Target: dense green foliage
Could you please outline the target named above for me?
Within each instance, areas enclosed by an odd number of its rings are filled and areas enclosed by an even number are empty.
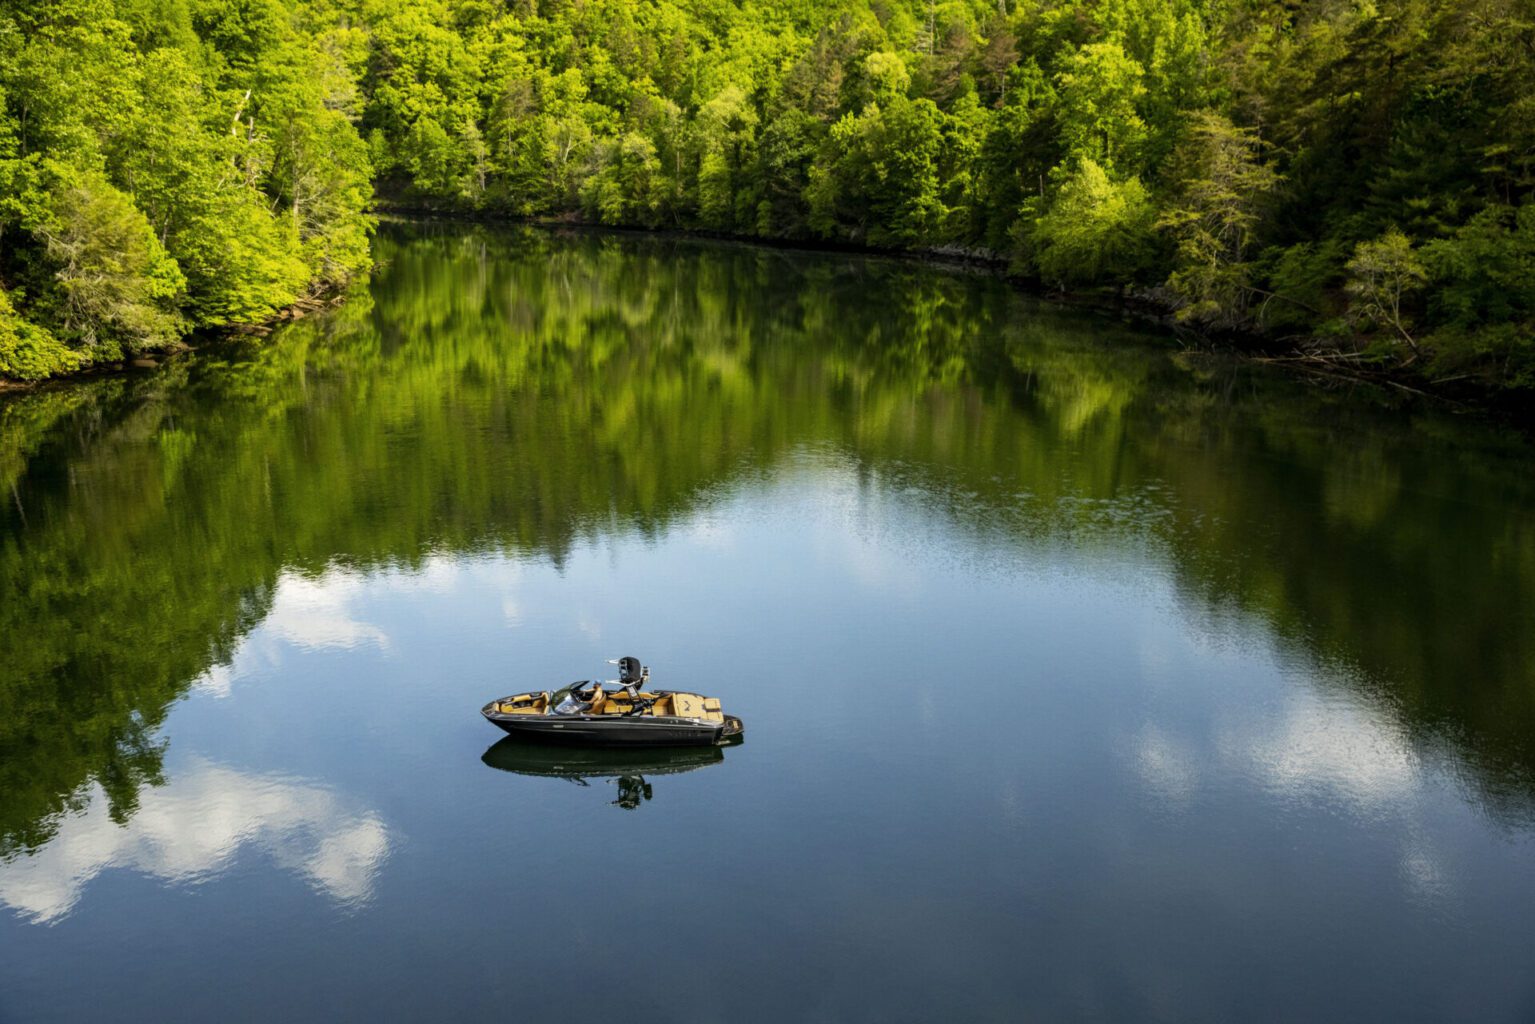
[[[381,271],[345,305],[253,344],[171,363],[150,375],[100,379],[0,400],[0,635],[23,638],[0,664],[0,857],[45,842],[67,804],[100,783],[120,818],[159,776],[166,709],[266,616],[282,573],[420,565],[435,553],[494,552],[561,562],[576,545],[620,532],[661,533],[704,508],[719,491],[783,469],[805,451],[843,452],[892,505],[929,493],[976,541],[977,559],[1059,543],[1112,563],[1164,551],[1186,602],[1211,618],[1255,616],[1290,658],[1348,668],[1324,672],[1426,741],[1451,745],[1471,787],[1498,814],[1525,821],[1535,812],[1535,631],[1523,628],[1535,598],[1535,520],[1509,512],[1535,502],[1527,449],[1477,425],[1382,414],[1357,396],[1329,396],[1222,361],[1166,353],[1089,317],[1032,302],[993,279],[894,261],[865,261],[651,239],[455,231],[379,238]]]
[[[0,376],[30,379],[165,347],[192,327],[258,322],[315,287],[337,283],[368,263],[370,173],[365,148],[346,110],[354,95],[350,76],[326,37],[301,29],[291,4],[255,3],[70,0],[60,3],[0,2]]]
[[[1516,389],[1535,386],[1535,19],[1514,0],[882,0],[86,0],[44,4],[7,0],[0,10],[0,279],[0,373],[23,377],[152,346],[184,326],[257,320],[316,280],[331,279],[364,262],[366,174],[390,200],[419,207],[578,217],[613,224],[989,253],[1047,284],[1128,289],[1170,309],[1191,326],[1331,338],[1339,349],[1436,379],[1469,376]]]
[[[571,214],[611,224],[700,228],[749,235],[990,252],[1049,285],[1129,287],[1197,327],[1331,338],[1338,349],[1434,378],[1469,375],[1510,387],[1535,387],[1535,107],[1535,19],[1511,0],[1305,0],[1279,5],[1254,0],[780,0],[312,0],[309,16],[328,25],[359,25],[347,56],[361,86],[361,124],[387,194],[410,203],[543,215]]]

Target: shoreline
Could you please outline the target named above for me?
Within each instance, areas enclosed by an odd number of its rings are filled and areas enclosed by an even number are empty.
[[[374,208],[380,219],[406,223],[438,220],[492,225],[498,224],[723,242],[810,253],[840,253],[896,259],[971,270],[1000,277],[1018,291],[1060,305],[1128,317],[1173,336],[1182,347],[1249,359],[1322,386],[1362,385],[1399,393],[1451,412],[1475,415],[1535,433],[1535,412],[1513,396],[1476,385],[1446,388],[1395,365],[1364,363],[1359,355],[1341,351],[1316,335],[1270,336],[1256,331],[1199,329],[1177,322],[1173,307],[1147,291],[1131,292],[1109,289],[1057,289],[1009,270],[1011,261],[999,252],[953,245],[915,249],[876,246],[839,240],[777,238],[682,227],[653,228],[596,223],[577,216],[529,217],[494,211],[476,211],[383,202]],[[1450,379],[1464,386],[1471,378],[1459,377]]]
[[[91,364],[74,371],[34,380],[17,380],[0,376],[0,397],[36,391],[50,386],[158,368],[168,361],[199,349],[202,342],[227,340],[236,337],[266,337],[283,324],[302,319],[311,313],[336,307],[344,302],[346,291],[359,277],[354,273],[342,281],[329,284],[296,299],[260,321],[194,329],[164,347],[153,349],[131,358]]]
[[[1360,357],[1323,345],[1317,336],[1269,337],[1254,331],[1204,331],[1178,323],[1170,306],[1149,294],[1101,289],[1056,289],[1009,270],[1010,260],[996,251],[951,245],[916,249],[869,245],[842,240],[767,237],[684,227],[653,228],[595,223],[575,216],[529,217],[494,211],[475,211],[380,202],[373,209],[378,222],[416,223],[447,222],[492,225],[517,225],[545,229],[683,239],[737,244],[791,252],[844,254],[902,260],[996,276],[1020,292],[1059,305],[1126,317],[1167,333],[1183,348],[1233,356],[1272,367],[1321,387],[1358,384],[1390,392],[1452,412],[1477,416],[1525,431],[1535,431],[1535,414],[1518,401],[1481,386],[1464,386],[1471,378],[1453,378],[1461,387],[1444,388],[1395,366],[1360,365]],[[31,382],[0,378],[0,397],[73,381],[154,368],[207,343],[241,336],[263,338],[284,324],[341,304],[356,275],[301,297],[261,321],[194,330],[172,344],[134,358],[102,363]]]

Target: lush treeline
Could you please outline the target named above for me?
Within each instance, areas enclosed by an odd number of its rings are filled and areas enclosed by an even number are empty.
[[[9,0],[0,3],[0,377],[32,379],[165,347],[194,327],[259,322],[314,288],[339,281],[368,264],[370,173],[365,147],[355,128],[356,94],[348,68],[327,36],[304,29],[292,4],[209,0]]]
[[[15,376],[154,344],[185,325],[258,319],[302,289],[363,262],[365,175],[391,200],[406,204],[901,247],[985,250],[1049,285],[1124,288],[1171,308],[1189,326],[1321,339],[1339,351],[1439,378],[1472,377],[1514,389],[1535,386],[1535,17],[1517,0],[748,0],[88,0],[36,5],[9,0],[0,23],[0,241],[0,371]]]
[[[363,91],[362,128],[387,192],[415,201],[543,215],[571,212],[610,224],[692,227],[771,237],[835,239],[897,247],[968,247],[1007,256],[1019,270],[1052,285],[1127,287],[1168,306],[1192,326],[1328,338],[1339,348],[1440,378],[1472,373],[1508,386],[1535,386],[1535,208],[1530,205],[1535,134],[1535,15],[1511,0],[859,0],[507,0],[317,0],[311,16],[357,29],[347,54]]]

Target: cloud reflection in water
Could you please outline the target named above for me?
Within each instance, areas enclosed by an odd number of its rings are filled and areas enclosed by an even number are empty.
[[[272,608],[263,623],[263,629],[270,635],[305,650],[336,648],[346,649],[368,645],[387,650],[390,638],[378,626],[358,619],[352,602],[364,592],[368,584],[363,574],[336,568],[317,578],[291,571],[283,573],[279,580]]]
[[[1248,765],[1270,789],[1292,799],[1317,798],[1340,801],[1368,810],[1405,805],[1415,798],[1422,781],[1418,758],[1405,732],[1385,714],[1353,700],[1328,700],[1305,695],[1292,696],[1278,714],[1265,717],[1263,728],[1251,727],[1217,741],[1232,762]]]
[[[0,863],[0,900],[36,924],[59,921],[73,909],[90,879],[111,867],[135,870],[175,885],[200,884],[226,869],[246,845],[262,850],[278,865],[305,878],[313,887],[339,903],[352,906],[368,900],[377,871],[390,852],[390,836],[382,821],[373,812],[348,809],[330,790],[298,780],[244,772],[205,761],[195,762],[163,786],[144,789],[139,808],[125,825],[112,822],[104,794],[93,783],[83,807],[63,821],[56,836],[42,849]]]

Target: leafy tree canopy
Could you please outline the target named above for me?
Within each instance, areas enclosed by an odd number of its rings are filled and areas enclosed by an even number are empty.
[[[9,298],[4,320],[36,341],[7,343],[0,374],[31,377],[170,344],[187,327],[252,322],[367,265],[372,195],[400,205],[909,248],[954,248],[1008,259],[1048,283],[1140,289],[1202,327],[1331,334],[1432,375],[1470,375],[1511,387],[1535,383],[1535,298],[1528,287],[1535,166],[1535,21],[1513,0],[1382,0],[1369,4],[1240,0],[582,0],[63,0],[0,0],[0,283]],[[1383,245],[1409,257],[1414,271],[1384,298],[1370,264]]]

